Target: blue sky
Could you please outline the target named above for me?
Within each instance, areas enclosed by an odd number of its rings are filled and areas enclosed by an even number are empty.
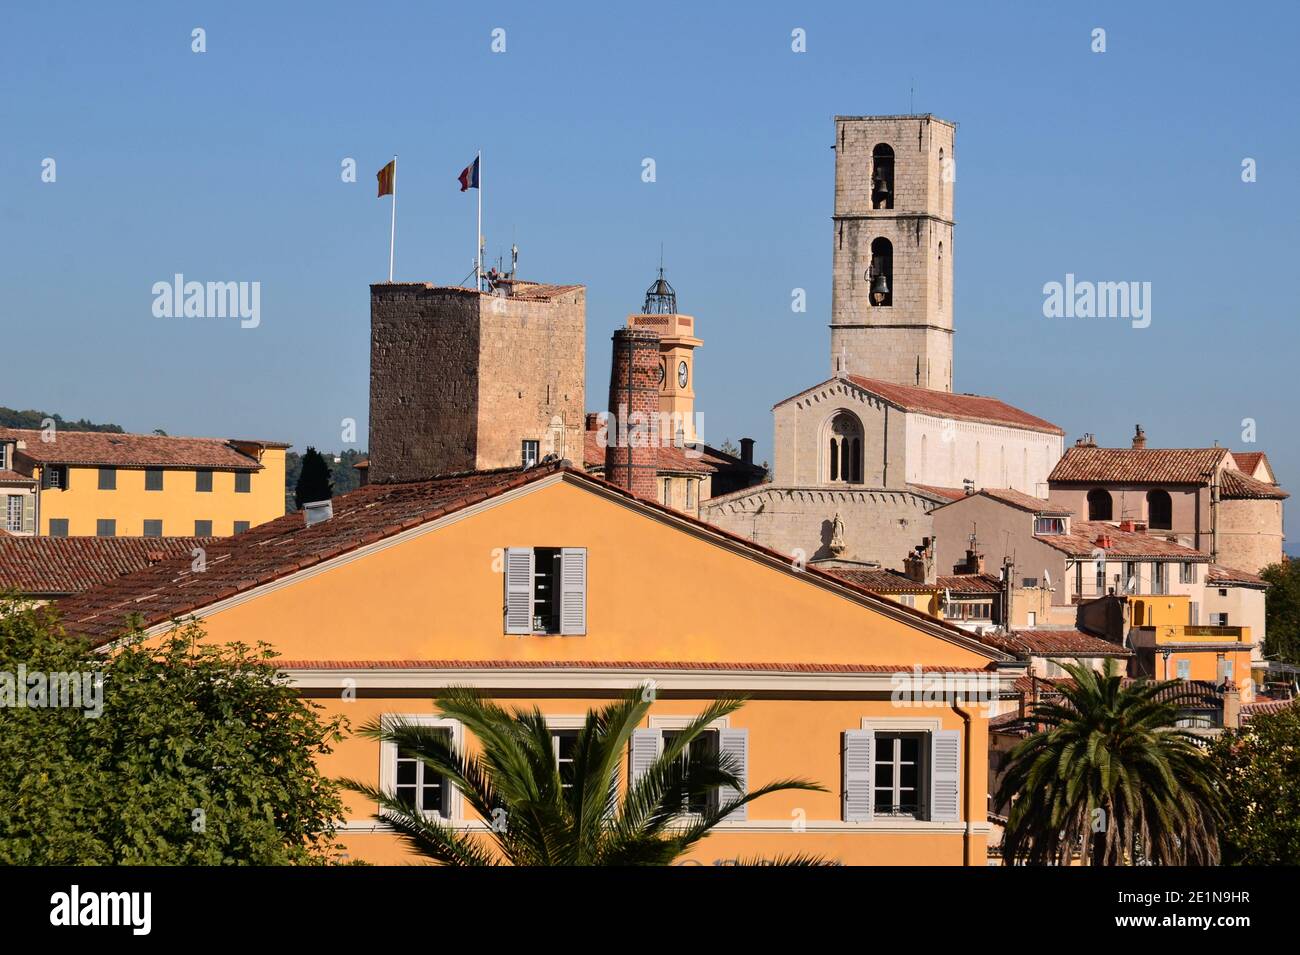
[[[8,346],[0,402],[175,433],[252,436],[339,448],[341,418],[356,417],[363,446],[368,396],[368,283],[386,278],[390,205],[374,197],[374,172],[398,152],[397,279],[456,283],[468,273],[473,253],[474,194],[459,194],[454,178],[480,147],[484,151],[485,229],[492,258],[519,243],[524,277],[588,285],[588,408],[604,404],[611,331],[639,306],[664,244],[668,275],[705,341],[697,363],[698,402],[710,441],[752,435],[769,458],[773,403],[827,376],[834,114],[929,112],[957,121],[956,390],[992,394],[1104,443],[1125,443],[1139,421],[1155,446],[1225,445],[1267,450],[1284,484],[1300,488],[1295,362],[1297,308],[1291,286],[1300,220],[1294,4],[1253,4],[1228,16],[1223,4],[1011,3],[483,4],[213,3],[9,4],[0,16],[0,298]],[[1087,280],[1152,282],[1152,325],[1142,330],[1118,320],[1044,319],[1042,285],[1070,273]],[[153,317],[151,286],[179,271],[191,279],[261,282],[261,325]],[[1258,444],[1242,445],[1242,419],[1256,420]],[[808,312],[790,311],[794,287],[807,289]],[[207,53],[191,52],[192,28],[206,29]],[[1257,160],[1258,182],[1241,182],[1243,158]],[[341,182],[341,161],[357,160],[358,182]],[[656,159],[657,182],[641,182],[642,158]],[[506,53],[491,53],[491,30],[506,30]],[[807,53],[791,52],[792,29],[806,30]],[[1093,28],[1106,29],[1106,53],[1090,51]],[[57,182],[40,181],[44,158],[56,159]]]

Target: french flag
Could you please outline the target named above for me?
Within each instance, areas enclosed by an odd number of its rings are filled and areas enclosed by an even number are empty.
[[[471,188],[479,188],[479,158],[477,158],[460,173],[458,178],[460,186],[460,191],[464,192]]]

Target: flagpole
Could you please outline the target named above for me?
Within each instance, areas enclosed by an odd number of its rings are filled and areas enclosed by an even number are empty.
[[[393,158],[393,179],[392,210],[390,232],[390,255],[389,276],[388,280],[391,285],[393,281],[394,250],[395,240],[395,218],[396,196],[396,176],[397,170],[396,166],[397,158],[396,153]]]
[[[477,154],[476,163],[478,175],[477,203],[478,209],[478,219],[476,239],[476,268],[475,272],[476,284],[476,290],[481,290],[481,276],[482,230],[482,182],[481,149]]]

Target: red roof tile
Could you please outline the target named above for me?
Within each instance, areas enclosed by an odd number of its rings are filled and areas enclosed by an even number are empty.
[[[1054,482],[1189,484],[1203,485],[1209,483],[1206,475],[1217,468],[1228,452],[1223,448],[1185,449],[1147,449],[1080,447],[1068,448],[1047,479]]]
[[[1035,497],[1011,488],[982,488],[971,496],[981,495],[1035,515],[1058,516],[1068,516],[1072,514],[1071,510],[1055,504],[1045,499]]]
[[[982,574],[969,574],[939,575],[936,579],[937,585],[953,594],[979,594],[1002,593],[1002,581],[998,575],[984,573]]]
[[[0,483],[7,484],[14,484],[31,485],[35,483],[34,478],[29,475],[25,475],[12,470],[0,470]]]
[[[911,594],[936,592],[939,588],[936,584],[917,583],[902,573],[894,570],[877,568],[863,568],[824,566],[819,566],[819,569],[871,591],[884,594]]]
[[[1072,556],[1089,556],[1097,549],[1104,549],[1108,558],[1161,558],[1180,561],[1209,562],[1209,555],[1194,549],[1146,532],[1121,530],[1111,523],[1075,520],[1070,523],[1071,534],[1065,535],[1039,535],[1037,539]],[[1102,536],[1110,538],[1110,547],[1101,548],[1097,541]]]
[[[1262,700],[1245,704],[1240,707],[1240,713],[1243,720],[1249,720],[1257,716],[1274,715],[1296,705],[1298,701],[1294,699],[1288,700]]]
[[[1216,563],[1212,563],[1208,568],[1207,583],[1219,585],[1246,586],[1265,589],[1270,585],[1262,578],[1255,574]]]
[[[47,596],[77,593],[166,559],[182,556],[189,562],[194,547],[211,544],[212,538],[174,537],[29,537],[7,536],[0,540],[0,590],[13,589],[30,596]]]
[[[1238,466],[1239,470],[1249,476],[1253,477],[1256,470],[1261,459],[1265,458],[1264,452],[1245,452],[1233,451],[1232,455]]]
[[[747,465],[739,459],[711,447],[701,446],[698,451],[668,445],[656,448],[656,469],[661,472],[696,474],[715,474],[724,469],[737,468],[749,468],[760,474],[763,469],[755,465]],[[605,463],[605,448],[600,445],[600,431],[587,429],[584,433],[584,466],[589,470],[602,474]]]
[[[908,486],[932,495],[952,501],[958,500],[966,496],[966,491],[962,488],[955,488],[918,484],[913,483]]]
[[[968,394],[958,394],[921,388],[853,375],[847,378],[856,385],[908,411],[921,412],[943,417],[1002,425],[1063,435],[1064,431],[1057,425],[991,397]]]
[[[1117,644],[1074,629],[1051,630],[1041,629],[1014,630],[1008,634],[987,633],[982,636],[983,640],[999,648],[1013,653],[1037,656],[1074,656],[1091,657],[1106,656],[1127,657],[1133,655],[1131,651]]]
[[[53,441],[42,441],[43,431],[0,428],[0,440],[22,440],[26,446],[15,450],[15,457],[39,464],[65,464],[85,466],[209,468],[220,470],[258,470],[263,466],[254,458],[240,452],[226,439],[179,437],[99,432],[58,431]],[[242,444],[262,444],[266,442],[238,442]]]
[[[1271,499],[1282,500],[1289,497],[1289,493],[1275,485],[1255,479],[1233,469],[1225,469],[1220,476],[1220,496],[1224,499]]]

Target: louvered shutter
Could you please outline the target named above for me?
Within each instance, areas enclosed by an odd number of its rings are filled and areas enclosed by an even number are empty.
[[[23,494],[22,523],[22,528],[24,532],[32,534],[36,533],[36,520],[35,516],[36,506],[36,495],[33,493]]]
[[[561,635],[584,635],[586,631],[586,548],[563,548],[561,554],[560,585]]]
[[[935,821],[955,821],[959,819],[959,788],[961,735],[959,731],[945,730],[931,733],[931,747],[930,820]]]
[[[843,808],[844,820],[853,822],[868,821],[872,816],[872,788],[874,730],[849,730],[844,733],[843,774],[844,804]]]
[[[638,729],[633,731],[630,749],[629,787],[635,785],[654,763],[659,754],[660,731],[652,729]]]
[[[534,571],[534,554],[531,548],[508,548],[506,552],[505,573],[505,632],[509,634],[532,634]]]
[[[743,791],[748,789],[748,729],[721,729],[719,733],[719,749],[722,754],[730,756]],[[719,794],[721,804],[724,808],[739,799],[739,793],[729,787],[721,787]],[[745,821],[747,817],[748,804],[740,807],[727,817],[727,821]]]

